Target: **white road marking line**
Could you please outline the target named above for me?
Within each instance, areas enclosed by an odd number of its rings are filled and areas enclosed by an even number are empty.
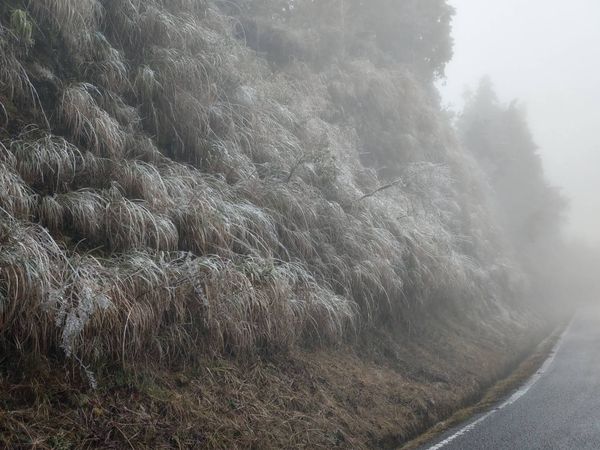
[[[558,351],[560,348],[568,331],[571,327],[575,318],[574,316],[573,318],[562,334],[558,342],[556,343],[549,356],[541,367],[528,381],[528,382],[513,394],[513,395],[500,405],[489,411],[473,422],[465,426],[449,437],[434,446],[430,446],[428,450],[439,450],[446,446],[456,439],[472,430],[489,417],[500,410],[514,403],[529,391],[529,390],[541,377],[548,369],[554,360]]]

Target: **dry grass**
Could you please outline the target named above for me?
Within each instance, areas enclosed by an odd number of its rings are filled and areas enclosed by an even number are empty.
[[[34,204],[33,193],[11,166],[4,163],[0,163],[0,207],[3,214],[8,214],[12,217],[24,219],[30,218]]]
[[[123,56],[118,50],[113,47],[102,33],[96,32],[93,36],[93,41],[91,44],[92,51],[90,56],[91,61],[84,62],[81,69],[86,78],[93,81],[96,84],[109,91],[118,93],[126,91],[131,88],[128,75],[128,68]]]
[[[22,316],[45,317],[31,322],[27,341],[53,343],[82,364],[107,358],[116,361],[155,358],[170,364],[194,358],[199,353],[247,355],[309,343],[339,344],[370,328],[405,326],[418,318],[419,311],[440,308],[469,310],[474,316],[486,314],[485,293],[491,305],[502,302],[503,293],[497,281],[511,272],[489,226],[482,200],[472,200],[465,186],[479,183],[454,170],[464,163],[434,100],[407,67],[378,67],[364,60],[318,68],[290,62],[287,71],[277,73],[234,37],[236,21],[204,1],[118,0],[42,0],[30,3],[25,17],[34,21],[31,46],[20,48],[0,18],[0,118],[6,116],[7,132],[0,134],[0,206],[16,230],[34,229],[35,262],[47,270],[47,281],[21,275],[14,279],[40,285],[59,296],[57,307],[46,311],[39,285]],[[45,91],[44,106],[51,113],[47,124],[40,115],[21,112],[16,106],[39,104],[32,80]],[[23,296],[12,278],[7,302],[13,310]],[[48,46],[62,50],[50,56],[44,54]],[[7,324],[1,331],[9,336],[15,330]],[[40,60],[35,71],[27,58]],[[29,32],[18,16],[21,34]],[[43,71],[54,73],[53,77],[34,76]],[[50,232],[42,235],[38,223]]]
[[[9,100],[20,98],[28,99],[33,105],[37,99],[37,94],[31,82],[27,72],[15,52],[15,45],[14,41],[16,38],[12,32],[0,24],[0,92],[7,96]],[[5,113],[7,109],[3,108]]]
[[[177,250],[179,237],[174,224],[166,217],[155,215],[142,204],[128,200],[122,196],[118,189],[112,189],[110,193],[110,200],[105,210],[104,227],[109,248],[115,251],[144,248],[146,246],[159,250]]]
[[[1,210],[0,235],[2,250],[0,260],[0,293],[2,306],[0,310],[0,333],[4,342],[10,342],[22,351],[30,351],[34,354],[42,354],[47,352],[53,343],[52,339],[56,334],[53,318],[53,312],[61,300],[61,281],[57,274],[66,262],[64,255],[49,234],[42,227],[17,221],[5,212]]]
[[[17,171],[29,185],[37,188],[48,189],[52,192],[68,190],[77,175],[84,171],[86,161],[78,148],[63,139],[46,134],[34,128],[25,130],[19,137],[11,142],[11,150],[15,158]]]
[[[100,91],[94,86],[88,83],[80,83],[66,88],[61,99],[59,114],[65,124],[69,129],[74,140],[87,146],[94,154],[110,157],[119,157],[123,152],[126,139],[125,134],[118,122],[97,104],[95,97],[101,97]]]
[[[98,389],[91,391],[76,373],[51,360],[35,363],[24,360],[10,366],[0,365],[1,398],[7,413],[0,417],[1,444],[11,448],[36,442],[39,448],[55,448],[59,445],[78,449],[105,446],[120,448],[135,443],[135,448],[191,448],[198,447],[220,449],[243,448],[396,448],[423,431],[424,427],[447,417],[452,410],[476,399],[482,389],[515,365],[520,358],[514,355],[514,348],[530,349],[536,343],[518,344],[522,331],[512,328],[514,335],[507,340],[462,325],[457,327],[448,316],[433,332],[421,335],[418,343],[405,334],[363,337],[361,350],[345,347],[334,350],[300,351],[249,361],[214,358],[204,359],[198,364],[174,371],[137,363],[135,370],[108,367],[100,373]],[[476,374],[466,370],[474,365],[483,369]],[[33,376],[23,381],[22,373],[26,370]]]
[[[97,26],[104,12],[102,5],[98,0],[37,0],[30,5],[35,16],[42,22],[49,22],[51,26],[58,30],[68,44],[78,50],[87,47],[90,43],[90,39],[91,35]]]
[[[156,361],[172,362],[195,358],[185,350],[203,344],[206,351],[217,354],[232,353],[241,357],[256,348],[279,348],[299,341],[301,334],[321,342],[338,340],[352,323],[354,315],[348,302],[327,292],[297,266],[252,258],[235,262],[216,257],[194,258],[184,254],[163,254],[156,256],[140,252],[128,254],[105,265],[91,257],[69,261],[74,268],[69,274],[69,299],[59,314],[60,320],[64,321],[63,346],[91,360],[111,355],[121,361],[132,361],[154,357]]]
[[[198,0],[9,0],[8,7],[0,6],[0,347],[9,358],[0,360],[0,402],[8,414],[0,414],[0,446],[49,448],[124,447],[160,448],[395,447],[474,396],[510,364],[525,329],[509,310],[507,299],[518,296],[523,280],[493,223],[482,182],[459,147],[430,87],[410,67],[360,60],[311,62],[316,31],[273,30],[286,39],[271,43],[285,54],[285,67],[275,67],[237,39],[241,24],[218,7],[233,3]],[[43,369],[9,367],[25,361],[46,361]],[[292,52],[308,62],[289,60]],[[477,376],[466,370],[484,366]],[[11,21],[8,9],[21,11]]]

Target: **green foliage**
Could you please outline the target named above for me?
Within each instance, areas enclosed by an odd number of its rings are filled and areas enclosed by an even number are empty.
[[[25,47],[29,47],[34,44],[33,37],[33,24],[31,18],[26,11],[19,9],[14,9],[10,15],[10,29],[19,40]]]
[[[60,434],[56,434],[50,438],[49,443],[52,449],[59,450],[69,450],[75,448],[74,442],[71,442],[69,438]]]

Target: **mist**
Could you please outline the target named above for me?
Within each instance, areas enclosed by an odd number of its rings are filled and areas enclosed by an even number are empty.
[[[0,7],[0,391],[1,448],[259,448],[372,449],[417,448],[473,413],[477,420],[431,449],[532,448],[581,448],[583,429],[600,449],[596,415],[600,367],[600,314],[587,314],[600,291],[600,202],[598,191],[600,100],[595,54],[600,45],[600,1],[431,0],[1,0]],[[516,390],[532,374],[547,389]],[[545,371],[554,357],[560,370]],[[557,350],[564,335],[567,352]]]
[[[560,188],[569,201],[569,210],[565,228],[568,236],[597,246],[600,241],[600,180],[596,174],[600,159],[600,136],[596,130],[600,119],[600,85],[597,81],[598,63],[594,56],[600,46],[600,29],[597,24],[600,13],[600,3],[592,0],[576,0],[569,2],[538,0],[525,2],[518,0],[496,0],[483,2],[475,0],[450,0],[456,11],[453,22],[454,54],[446,69],[446,78],[438,84],[447,108],[456,111],[463,109],[465,92],[476,87],[482,75],[489,76],[501,101],[518,100],[524,108],[548,178],[552,184]]]

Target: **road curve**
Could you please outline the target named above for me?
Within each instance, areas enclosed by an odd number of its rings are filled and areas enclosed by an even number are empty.
[[[581,449],[600,450],[600,310],[586,309],[578,312],[558,343],[555,351],[537,373],[520,389],[509,398],[488,412],[476,416],[466,423],[445,433],[435,441],[421,448],[433,450],[484,450],[557,449],[574,450]]]

